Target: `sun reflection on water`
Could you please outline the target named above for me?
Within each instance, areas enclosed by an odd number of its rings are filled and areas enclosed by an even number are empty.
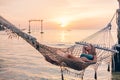
[[[65,31],[61,31],[60,36],[60,40],[61,42],[65,42],[66,40],[66,35]]]

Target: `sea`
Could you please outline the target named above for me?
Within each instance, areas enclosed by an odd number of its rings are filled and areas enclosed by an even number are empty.
[[[13,35],[8,32],[4,31],[0,31],[0,80],[61,80],[61,78],[60,67],[53,65],[46,61],[45,60],[43,56],[30,45],[20,37],[18,36]],[[40,43],[45,44],[51,46],[61,47],[65,46],[69,46],[75,44],[76,41],[80,41],[85,38],[99,30],[44,30],[44,33],[42,34],[41,35],[40,31],[35,31],[31,32],[31,35],[35,37]],[[120,80],[120,73],[113,73],[110,71],[109,73],[107,70],[107,64],[103,64],[101,65],[100,65],[97,71],[97,80]],[[68,74],[64,74],[64,80],[95,80],[94,77],[94,69],[88,67],[85,71],[83,79],[78,77],[73,76]],[[117,39],[115,35],[116,35],[116,31],[113,31],[113,35],[115,42]],[[23,31],[26,32],[28,31]]]

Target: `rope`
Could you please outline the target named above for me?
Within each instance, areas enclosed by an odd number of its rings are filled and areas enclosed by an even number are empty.
[[[115,12],[111,19],[109,23],[111,23],[117,14],[117,12]]]
[[[110,64],[108,64],[108,68],[107,71],[110,72]]]
[[[82,40],[82,41],[86,41],[91,39],[91,38],[95,36],[108,29],[111,29],[111,23],[115,17],[116,16],[116,12],[115,12],[109,23],[108,22],[107,26],[93,34],[94,35],[91,35],[88,37]]]
[[[95,71],[95,75],[94,76],[95,80],[97,80],[97,71]]]
[[[85,70],[79,71],[80,72],[72,71],[71,70],[64,67],[63,72],[65,73],[63,74],[68,74],[75,77],[82,78],[84,75]]]
[[[61,80],[64,80],[63,72],[62,67],[60,67],[61,69]]]

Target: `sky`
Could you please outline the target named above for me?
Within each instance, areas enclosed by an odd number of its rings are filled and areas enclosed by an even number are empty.
[[[109,22],[115,12],[118,7],[118,3],[117,0],[0,0],[0,15],[7,19],[8,20],[12,23],[17,26],[19,25],[22,27],[28,28],[28,21],[32,19],[36,19],[43,20],[43,25],[45,29],[62,29],[60,28],[67,29],[95,29],[103,27]],[[37,22],[33,24],[38,24],[38,22]]]

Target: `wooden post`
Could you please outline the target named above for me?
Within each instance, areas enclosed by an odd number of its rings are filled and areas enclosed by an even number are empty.
[[[41,20],[41,34],[44,33],[43,30],[43,20]]]
[[[119,10],[120,8],[120,0],[118,0],[119,6]]]
[[[120,0],[118,0],[119,5],[119,9],[117,11],[118,16],[117,23],[118,27],[117,31],[118,43],[119,45],[120,43]]]
[[[28,32],[30,35],[31,31],[30,21],[31,22],[29,19],[29,27]]]
[[[117,9],[117,15],[118,15],[117,19],[117,23],[118,27],[117,32],[118,43],[115,47],[117,51],[118,49],[119,53],[116,53],[114,56],[114,63],[113,61],[112,66],[113,70],[111,71],[116,72],[120,72],[120,0],[118,0],[119,4],[119,9]]]

